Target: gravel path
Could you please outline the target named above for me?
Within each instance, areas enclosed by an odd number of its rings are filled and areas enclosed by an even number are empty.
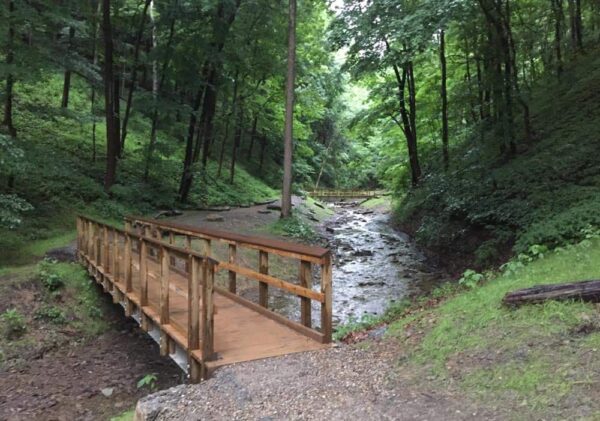
[[[493,419],[498,418],[491,412],[447,393],[408,386],[398,363],[399,350],[396,344],[388,340],[378,340],[357,345],[346,345],[323,351],[291,355],[229,366],[217,370],[213,378],[198,385],[183,385],[148,396],[140,401],[137,408],[136,420],[280,420],[308,419],[313,420],[347,420],[351,419],[372,420],[388,419],[401,420],[436,420]]]

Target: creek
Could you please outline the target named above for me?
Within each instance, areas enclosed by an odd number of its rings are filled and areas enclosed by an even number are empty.
[[[389,305],[404,298],[408,298],[428,292],[444,279],[444,274],[428,263],[427,259],[408,236],[392,227],[389,212],[380,210],[371,210],[349,203],[328,204],[336,213],[324,226],[324,234],[328,240],[328,246],[334,253],[333,282],[333,318],[334,326],[360,319],[366,315],[382,315]],[[299,319],[298,304],[282,297],[275,297],[274,307],[279,311],[294,319]],[[316,306],[313,310],[313,325],[321,325],[318,319],[319,311]]]

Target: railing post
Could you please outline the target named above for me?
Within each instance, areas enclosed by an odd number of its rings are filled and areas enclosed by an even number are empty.
[[[143,307],[148,306],[148,287],[147,264],[147,245],[143,237],[140,237],[139,242],[139,268],[140,290],[140,304],[141,310],[141,326],[144,331],[148,331],[148,322],[147,317],[143,311]]]
[[[93,257],[93,227],[91,222],[90,221],[86,221],[85,225],[86,225],[87,238],[86,253],[87,257],[91,260]]]
[[[312,289],[312,269],[311,262],[302,260],[300,263],[300,285],[305,288]],[[301,322],[304,326],[311,327],[311,299],[307,297],[301,297]]]
[[[259,282],[259,305],[266,308],[268,307],[268,284],[263,282]],[[267,252],[261,250],[259,253],[259,272],[263,274],[268,274],[269,268],[268,256],[269,256]]]
[[[211,257],[211,240],[209,239],[202,239],[202,248],[201,253],[206,257]]]
[[[201,367],[197,360],[193,357],[193,351],[200,349],[200,284],[199,280],[200,274],[200,265],[196,257],[190,255],[187,260],[189,269],[188,274],[188,360],[191,382],[199,382],[201,375]]]
[[[169,324],[169,280],[170,254],[168,249],[164,247],[160,247],[160,254],[161,273],[160,280],[160,306],[159,310],[160,324],[165,325]],[[165,331],[161,329],[160,344],[160,354],[165,357],[169,352],[169,337]]]
[[[213,359],[214,349],[214,305],[213,301],[214,283],[214,263],[208,258],[204,258],[203,263],[202,301],[202,320],[201,324],[202,334],[202,354],[203,360],[207,361]]]
[[[131,293],[133,289],[132,280],[132,244],[130,234],[127,230],[125,235],[124,264],[125,291],[127,293]]]
[[[321,306],[321,329],[324,336],[323,341],[328,344],[332,339],[332,274],[331,257],[329,254],[323,258],[325,259],[321,265],[321,291],[324,295],[325,299]]]
[[[118,254],[119,248],[119,241],[118,234],[117,230],[112,230],[113,240],[113,246],[111,252],[111,272],[113,275],[113,282],[117,283],[119,276]]]
[[[109,247],[108,234],[108,230],[107,226],[103,226],[102,228],[103,232],[102,247],[102,265],[104,270],[104,274],[108,274],[109,272],[108,265],[109,267]]]
[[[236,284],[237,274],[233,271],[229,271],[229,282],[228,286],[231,293],[236,293],[237,286]],[[237,260],[237,248],[236,244],[229,244],[229,263],[236,264]]]
[[[186,235],[185,237],[185,241],[184,248],[189,251],[192,250],[192,240],[190,235]],[[185,263],[185,267],[186,273],[190,274],[191,270],[191,260],[187,259]]]

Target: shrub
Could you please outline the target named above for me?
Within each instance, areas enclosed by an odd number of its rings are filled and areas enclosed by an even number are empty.
[[[46,306],[37,310],[34,316],[35,319],[39,320],[48,321],[55,324],[63,324],[66,322],[66,318],[62,310],[55,306]]]
[[[10,340],[19,338],[21,336],[26,332],[26,323],[25,318],[18,310],[13,308],[14,309],[7,310],[0,315],[0,319],[3,325],[3,332],[5,337]]]
[[[46,260],[40,264],[38,275],[39,278],[46,289],[51,292],[54,292],[64,287],[64,282],[60,275],[52,270],[53,261]]]

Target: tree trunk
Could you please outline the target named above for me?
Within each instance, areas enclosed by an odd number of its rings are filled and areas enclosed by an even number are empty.
[[[10,136],[16,137],[17,133],[13,123],[13,99],[14,77],[12,73],[9,73],[6,78],[6,87],[5,100],[4,115],[2,125],[5,126]],[[9,18],[8,29],[8,36],[6,54],[6,63],[9,68],[14,62],[14,40],[15,36],[14,19],[15,5],[14,0],[9,0],[8,3]]]
[[[173,18],[170,24],[169,34],[166,45],[167,54],[161,68],[160,80],[155,87],[156,77],[155,73],[156,69],[156,60],[153,60],[152,66],[153,72],[153,97],[154,101],[150,137],[147,153],[144,172],[144,180],[147,181],[149,176],[149,169],[157,138],[158,124],[158,95],[164,84],[165,79],[171,56],[171,50],[170,50],[174,35],[175,25],[175,19]],[[157,41],[154,17],[154,2],[151,2],[150,11],[150,17],[152,21],[152,49],[156,48]]]
[[[292,180],[293,129],[294,107],[295,58],[296,54],[296,0],[289,0],[288,44],[287,72],[286,89],[285,122],[284,144],[283,179],[282,197],[281,202],[281,217],[286,218],[291,216],[292,208]]]
[[[262,136],[261,137],[261,146],[260,155],[259,168],[259,172],[262,172],[263,170],[264,165],[265,151],[267,143],[267,139],[264,135]]]
[[[581,52],[583,49],[583,34],[581,6],[581,0],[575,0],[575,21],[576,37],[576,41],[577,47]]]
[[[97,44],[98,32],[98,19],[101,12],[101,8],[102,4],[97,0],[95,14],[93,18],[93,30],[92,47],[93,67],[96,68],[98,61],[98,48]],[[91,104],[90,106],[92,118],[92,162],[96,162],[96,117],[94,108],[95,106],[96,89],[92,81],[91,98]]]
[[[441,90],[442,112],[442,134],[443,156],[443,161],[444,167],[447,171],[449,164],[448,137],[448,112],[447,89],[447,70],[446,65],[445,42],[445,32],[442,28],[440,32],[440,55],[441,77]]]
[[[562,24],[564,17],[562,2],[562,0],[551,0],[552,8],[555,20],[555,35],[554,42],[556,58],[556,70],[558,79],[560,79],[563,71],[562,52]]]
[[[250,141],[249,146],[247,152],[247,160],[250,161],[252,156],[252,152],[254,145],[257,132],[258,114],[257,112],[254,117],[251,132]]]
[[[236,114],[237,107],[238,85],[238,72],[236,69],[236,73],[234,79],[233,93],[230,114],[226,117],[225,130],[222,142],[221,147],[219,158],[219,163],[217,177],[221,176],[225,150],[227,141],[229,137],[229,131],[230,119],[235,118]],[[234,124],[236,123],[234,119]]]
[[[242,135],[243,131],[243,105],[240,100],[239,110],[238,114],[236,127],[232,149],[230,171],[230,178],[229,183],[233,185],[235,173],[235,167],[238,149],[241,142]]]
[[[121,119],[120,112],[120,103],[121,85],[122,75],[118,68],[114,75],[114,100],[113,104],[114,108],[115,128],[115,136],[117,137],[118,141],[117,147],[118,151],[117,158],[121,158],[124,152],[123,148],[121,147],[120,136]]]
[[[102,0],[103,8],[103,20],[104,56],[104,84],[105,104],[107,151],[106,169],[104,183],[104,189],[108,192],[114,183],[116,177],[117,161],[120,143],[118,128],[115,113],[115,105],[116,97],[115,88],[118,84],[114,77],[113,60],[113,40],[111,22],[111,14],[110,0]]]
[[[193,179],[193,174],[192,170],[194,150],[194,137],[197,120],[197,116],[204,94],[205,89],[200,88],[197,93],[194,101],[192,113],[190,115],[190,119],[188,127],[188,132],[186,145],[186,149],[183,166],[183,171],[179,191],[179,202],[186,202],[190,191]]]
[[[140,48],[145,26],[146,16],[152,0],[145,0],[136,37],[134,51],[133,63],[132,64],[130,85],[127,98],[125,112],[122,125],[121,136],[121,149],[124,149],[127,133],[127,127],[131,110],[133,95],[137,79],[138,64]],[[153,60],[153,83],[157,83],[156,78],[156,62]],[[153,44],[155,44],[155,31],[153,28]],[[153,95],[155,95],[154,86],[153,84]]]
[[[503,299],[503,303],[510,306],[517,306],[525,304],[534,304],[543,302],[547,300],[579,300],[591,302],[600,302],[600,280],[590,280],[570,283],[544,285],[536,286],[507,293]]]
[[[63,90],[61,106],[64,110],[68,108],[70,89],[71,79],[71,71],[70,66],[65,70],[64,75]],[[72,47],[72,43],[75,33],[75,28],[71,26],[69,29],[69,40],[68,44],[70,49]]]

